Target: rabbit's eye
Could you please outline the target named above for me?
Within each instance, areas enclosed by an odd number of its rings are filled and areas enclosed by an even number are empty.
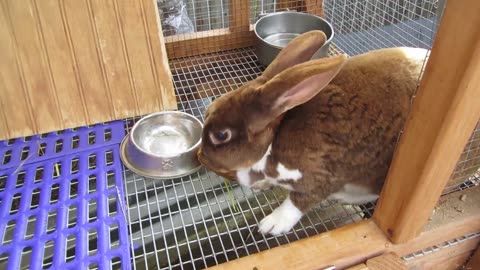
[[[230,130],[229,129],[225,129],[220,131],[210,132],[209,136],[212,143],[215,145],[223,144],[228,142],[231,140],[232,134]]]

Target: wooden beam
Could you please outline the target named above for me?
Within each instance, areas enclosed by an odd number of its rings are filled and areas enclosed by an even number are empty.
[[[361,264],[359,264],[355,266],[351,267],[345,270],[369,270],[369,268],[363,263]]]
[[[395,153],[390,170],[375,212],[374,219],[380,227],[394,243],[401,243],[412,239],[420,233],[427,222],[438,199],[446,184],[475,125],[480,117],[480,107],[477,103],[480,99],[480,32],[480,1],[476,0],[448,1],[427,66],[409,117]],[[455,50],[455,57],[451,55]]]
[[[366,262],[366,266],[367,266],[369,270],[408,270],[407,266],[402,260],[399,256],[392,252],[390,252],[370,259]]]
[[[466,268],[464,269],[472,269],[470,270],[476,269],[480,269],[480,246],[477,245],[477,248],[475,252],[466,265]]]
[[[476,207],[480,204],[480,188],[472,188],[461,193],[467,195],[463,211],[459,211],[448,205],[456,205],[454,202],[459,200],[458,194],[452,194],[445,196],[444,211],[440,208],[434,214],[430,225],[426,227],[428,231],[423,232],[419,237],[402,244],[392,244],[384,233],[378,228],[373,220],[368,220],[342,227],[335,230],[314,236],[235,260],[210,268],[216,270],[257,269],[261,270],[282,268],[286,270],[291,269],[320,269],[333,264],[339,269],[344,269],[364,262],[373,257],[389,252],[393,252],[399,256],[403,256],[450,240],[480,231],[480,208]]]
[[[480,242],[480,237],[476,237],[462,242],[450,247],[446,247],[436,251],[419,257],[415,259],[409,260],[406,263],[410,270],[434,270],[438,269],[447,270],[457,270],[466,263],[468,259],[471,255]],[[480,268],[470,268],[471,270]]]
[[[166,37],[166,47],[168,58],[172,59],[191,56],[195,56],[209,53],[253,46],[255,40],[253,31],[232,31],[226,28],[225,29],[221,29],[185,34],[170,36]]]
[[[229,20],[230,24],[229,27],[232,32],[249,32],[250,20],[249,22],[250,16],[250,1],[240,0],[230,0],[230,15]]]

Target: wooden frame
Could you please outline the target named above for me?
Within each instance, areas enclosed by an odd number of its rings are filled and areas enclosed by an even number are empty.
[[[390,171],[375,213],[375,220],[381,229],[395,242],[405,242],[415,237],[426,223],[446,184],[449,179],[467,141],[480,117],[480,107],[478,103],[480,95],[480,37],[478,29],[479,21],[480,3],[474,0],[448,1],[431,54],[408,120],[391,165]],[[455,57],[450,56],[453,49],[456,53]]]
[[[250,9],[250,1],[240,0],[231,0],[230,5],[229,28],[198,32],[190,34],[182,34],[166,37],[166,47],[168,59],[172,59],[228,50],[253,46],[255,41],[254,36],[253,27],[250,23],[250,19],[249,15]],[[298,11],[303,11],[320,16],[324,16],[323,9],[323,0],[311,0],[295,1],[288,0],[284,1],[278,1],[276,9],[283,10],[288,8],[293,9],[301,9]]]
[[[473,200],[468,202],[469,207],[460,212],[453,207],[448,207],[441,211],[437,211],[432,217],[430,224],[425,229],[420,236],[405,243],[399,244],[392,243],[376,224],[373,220],[368,220],[342,227],[335,230],[314,236],[222,264],[211,268],[215,270],[224,269],[232,270],[251,269],[292,269],[321,269],[333,264],[338,269],[344,269],[365,262],[369,259],[386,253],[393,252],[399,256],[403,256],[459,237],[480,231],[480,208],[476,206],[480,203],[480,188],[473,188],[466,191],[465,195]],[[458,194],[451,194],[443,197],[444,205],[452,204],[458,200]],[[449,219],[445,219],[444,215],[448,215]]]
[[[373,218],[369,220],[347,226],[325,233],[222,264],[211,269],[320,269],[333,264],[339,269],[356,266],[354,269],[368,269],[368,265],[356,265],[381,254],[393,252],[401,256],[459,237],[480,231],[480,201],[473,203],[473,207],[468,212],[453,214],[440,225],[431,222],[426,228],[429,218],[434,221],[439,218],[439,213],[431,215],[468,139],[480,116],[480,75],[480,32],[477,27],[480,23],[480,2],[476,0],[448,1],[416,98],[413,102],[412,110],[400,140],[384,187]],[[476,244],[476,240],[459,246],[455,249],[458,253],[450,262],[457,263],[466,257]],[[457,193],[442,197],[443,200],[459,201]],[[469,189],[473,197],[480,198],[480,188]],[[412,266],[423,270],[424,261]],[[434,261],[436,257],[429,257]]]

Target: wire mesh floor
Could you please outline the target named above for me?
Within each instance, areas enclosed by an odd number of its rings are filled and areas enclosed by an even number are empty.
[[[257,229],[258,222],[280,204],[287,195],[284,190],[278,189],[255,193],[249,189],[232,183],[231,189],[234,199],[230,196],[223,179],[215,174],[204,169],[194,174],[184,178],[160,181],[143,178],[125,169],[124,173],[127,196],[128,217],[133,250],[134,269],[200,269],[245,256],[320,233],[369,217],[372,213],[374,205],[350,206],[324,202],[306,215],[291,232],[277,237],[261,235]],[[258,76],[263,71],[252,49],[247,48],[200,57],[191,58],[170,62],[177,94],[179,110],[192,114],[203,121],[203,113],[213,99]],[[126,121],[127,130],[134,124],[134,120]]]

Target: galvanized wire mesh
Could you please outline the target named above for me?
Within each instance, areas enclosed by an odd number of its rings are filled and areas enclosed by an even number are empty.
[[[247,0],[243,1],[231,0],[157,0],[157,4],[169,59],[177,58],[227,50],[252,46],[254,42],[254,36],[251,29],[259,14],[285,10],[292,10],[317,14],[322,14],[322,0]]]
[[[402,257],[403,260],[408,262],[408,261],[420,258],[421,257],[432,254],[446,248],[450,248],[454,246],[462,243],[466,241],[480,237],[480,233],[474,233],[468,235],[453,239],[425,249],[420,251],[415,252]]]
[[[399,46],[409,46],[430,49],[442,14],[445,2],[436,0],[360,0],[356,1],[344,0],[325,0],[324,5],[326,17],[333,25],[335,30],[335,44],[348,54],[354,55],[381,48]],[[480,122],[479,122],[466,145],[458,163],[444,192],[448,193],[479,184],[480,154]]]
[[[184,178],[160,181],[143,178],[125,169],[128,214],[134,258],[133,266],[137,269],[199,269],[238,258],[342,226],[371,216],[374,205],[349,206],[325,202],[307,214],[291,232],[277,237],[260,234],[257,229],[258,222],[280,204],[286,196],[286,192],[281,189],[255,193],[249,189],[232,183],[231,197],[222,178],[203,169],[197,173]],[[223,53],[172,61],[171,66],[180,110],[191,114],[202,120],[204,111],[213,99],[258,76],[263,71],[252,49],[238,49]],[[126,121],[127,130],[134,124],[135,120]]]
[[[465,185],[465,179],[469,179],[468,181],[473,185],[480,185],[480,121],[479,121],[466,145],[453,173],[447,185],[446,191],[448,190],[460,188]]]
[[[335,31],[335,43],[350,55],[354,55],[377,49],[389,47],[401,46],[422,47],[430,50],[443,8],[443,2],[436,0],[331,0],[325,0],[324,5],[326,18],[332,23]]]
[[[369,0],[365,1],[329,0],[321,1],[281,1],[183,0],[183,9],[191,24],[185,33],[163,27],[179,109],[203,120],[203,115],[208,105],[217,97],[257,77],[264,68],[259,64],[253,49],[251,26],[257,15],[263,12],[273,12],[288,8],[316,14],[326,14],[326,18],[333,24],[336,34],[330,54],[342,52],[353,55],[380,48],[398,46],[409,46],[430,48],[438,25],[438,21],[444,5],[436,0]],[[335,228],[371,216],[374,205],[346,206],[325,202],[306,215],[292,231],[279,237],[267,236],[258,233],[256,227],[259,221],[281,203],[286,192],[278,189],[254,194],[250,189],[232,184],[234,199],[230,196],[223,179],[212,173],[204,170],[184,178],[165,181],[157,181],[140,177],[125,169],[128,214],[134,258],[133,264],[136,269],[198,269],[235,259]],[[167,6],[179,2],[158,1],[162,22],[178,10]],[[462,186],[457,186],[455,190],[473,186],[475,182],[467,182]],[[134,124],[135,118],[125,122],[127,130]],[[241,8],[247,8],[249,12],[244,12]]]

